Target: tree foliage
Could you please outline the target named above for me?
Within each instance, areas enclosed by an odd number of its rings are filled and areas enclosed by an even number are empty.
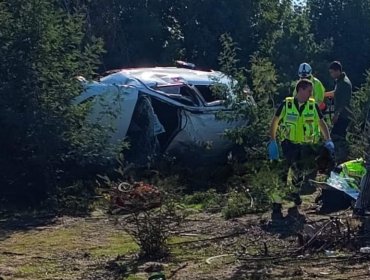
[[[352,100],[352,110],[353,116],[352,125],[350,126],[349,141],[352,145],[351,146],[351,156],[355,158],[362,157],[370,154],[369,146],[370,142],[369,133],[369,125],[370,117],[369,113],[370,107],[370,73],[368,70],[366,73],[366,81],[355,94]]]
[[[13,0],[0,2],[0,77],[1,81],[0,88],[0,121],[3,132],[0,137],[0,145],[7,148],[0,149],[1,172],[0,183],[2,187],[0,191],[2,196],[16,194],[19,200],[21,196],[38,199],[44,196],[55,188],[63,172],[62,163],[72,151],[71,135],[78,134],[86,109],[71,107],[71,100],[82,90],[75,76],[82,75],[90,78],[98,62],[98,57],[102,50],[102,44],[96,40],[86,40],[84,29],[84,17],[80,14],[69,15],[59,9],[56,2],[44,0]]]
[[[322,42],[326,40],[331,40],[333,45],[332,49],[326,56],[328,60],[340,60],[343,64],[349,75],[352,79],[354,85],[359,86],[364,80],[363,72],[370,67],[370,55],[369,51],[370,45],[370,30],[364,26],[370,26],[370,0],[361,1],[351,0],[332,0],[328,1],[322,0],[308,0],[307,3],[309,14],[310,29],[318,42]]]

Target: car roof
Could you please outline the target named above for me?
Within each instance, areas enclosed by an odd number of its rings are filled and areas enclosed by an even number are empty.
[[[127,84],[133,78],[137,79],[147,85],[154,84],[166,85],[167,84],[178,84],[179,82],[183,82],[194,85],[210,85],[217,82],[229,85],[231,80],[223,73],[216,71],[205,71],[182,68],[174,67],[150,67],[144,68],[121,69],[116,72],[100,79],[104,83]]]

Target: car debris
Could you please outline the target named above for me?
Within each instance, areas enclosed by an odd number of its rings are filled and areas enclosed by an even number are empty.
[[[126,182],[121,182],[117,187],[112,189],[110,193],[110,202],[112,209],[111,208],[112,213],[130,213],[148,210],[161,206],[162,202],[162,195],[159,189],[152,185],[142,182],[137,182],[130,184]]]

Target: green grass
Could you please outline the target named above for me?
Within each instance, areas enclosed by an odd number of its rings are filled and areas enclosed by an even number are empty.
[[[129,276],[122,279],[129,280],[146,280],[147,278],[147,277],[135,275],[129,275]]]
[[[111,227],[111,225],[107,225],[106,230],[100,223],[98,230],[96,224],[83,221],[70,224],[66,227],[53,226],[27,231],[21,231],[13,233],[6,239],[0,243],[0,251],[8,252],[12,254],[0,254],[0,267],[10,271],[14,275],[9,279],[50,279],[54,277],[61,278],[61,276],[73,279],[77,278],[82,269],[95,261],[106,257],[113,258],[120,255],[132,254],[140,249],[133,239],[122,231]],[[83,263],[76,263],[76,257],[80,258]],[[86,254],[86,259],[79,257],[83,254]]]
[[[122,234],[117,234],[107,238],[105,244],[99,247],[90,249],[90,253],[95,257],[108,256],[113,256],[131,254],[136,252],[139,250],[139,246],[136,243],[130,236]]]
[[[57,266],[59,265],[54,261],[42,261],[44,262],[34,263],[30,263],[19,266],[14,276],[20,278],[32,279],[36,279],[38,278],[42,279],[42,276],[46,276],[50,275],[57,276],[57,275],[62,276],[64,272],[62,268]]]

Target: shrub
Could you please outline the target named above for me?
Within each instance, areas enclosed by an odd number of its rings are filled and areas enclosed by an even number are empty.
[[[258,160],[260,161],[255,161],[237,165],[240,170],[239,173],[230,178],[228,182],[231,187],[235,189],[240,189],[246,194],[248,199],[250,200],[248,212],[260,212],[269,209],[273,201],[277,199],[281,199],[285,197],[288,190],[286,188],[286,183],[282,181],[281,171],[284,170],[282,167],[283,162],[270,163],[264,160]]]
[[[228,193],[227,201],[225,206],[222,210],[222,214],[225,219],[230,219],[234,218],[239,217],[246,214],[250,211],[252,206],[251,203],[252,202],[250,198],[247,193],[246,189],[242,190],[234,190]]]
[[[349,129],[348,137],[348,141],[350,144],[350,150],[351,158],[356,158],[364,156],[365,152],[369,153],[368,149],[370,140],[369,135],[369,126],[370,116],[369,112],[370,106],[370,71],[367,71],[366,76],[366,81],[357,92],[355,92],[352,98],[352,106],[353,119],[351,125]]]
[[[206,211],[209,212],[216,212],[220,210],[225,203],[224,195],[217,193],[215,189],[210,189],[204,192],[195,192],[194,194],[185,196],[184,201],[185,204],[190,205],[200,205],[201,209]]]
[[[0,135],[0,144],[2,148],[0,152],[1,183],[0,196],[13,199],[21,205],[26,205],[31,201],[38,202],[56,191],[56,186],[61,184],[61,179],[68,177],[64,172],[71,162],[75,160],[79,148],[95,142],[85,140],[96,135],[84,130],[81,134],[82,124],[88,108],[71,106],[71,100],[80,93],[81,87],[75,76],[81,75],[91,77],[102,53],[102,45],[100,41],[87,39],[83,31],[85,22],[83,14],[69,14],[59,9],[57,1],[41,0],[15,0],[0,2],[0,39],[1,43],[0,54],[0,124],[3,131]]]
[[[253,208],[257,211],[264,211],[271,208],[270,207],[274,200],[279,200],[285,197],[288,190],[286,188],[286,183],[281,180],[280,171],[281,164],[270,165],[265,162],[260,168],[250,169],[252,170],[251,174],[248,174],[246,179],[248,183],[249,194],[253,201]]]
[[[120,166],[117,171],[118,177],[113,181],[106,176],[100,176],[104,183],[111,189],[121,185],[122,187],[122,181],[127,187],[123,187],[123,192],[121,198],[117,197],[118,193],[114,190],[115,197],[109,201],[114,204],[113,208],[122,208],[127,215],[123,216],[122,223],[124,229],[137,243],[140,247],[140,258],[148,260],[157,260],[166,257],[169,253],[167,245],[168,238],[180,224],[184,217],[184,213],[180,205],[180,193],[177,178],[173,177],[162,179],[157,176],[151,179],[156,182],[156,187],[148,182],[140,182],[130,183],[121,179],[126,177],[125,170],[127,170],[123,165],[123,161],[119,161]],[[130,200],[126,204],[124,200]],[[155,198],[154,204],[151,202]]]

